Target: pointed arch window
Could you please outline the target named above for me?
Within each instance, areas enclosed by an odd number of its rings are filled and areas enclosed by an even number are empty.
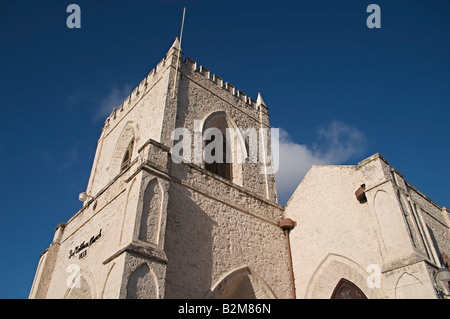
[[[365,295],[361,290],[361,289],[351,282],[343,278],[342,278],[336,286],[332,294],[331,299],[368,299]]]
[[[229,141],[227,139],[226,129],[228,128],[228,123],[224,114],[216,114],[205,122],[203,130],[204,132],[208,129],[216,129],[216,133],[221,133],[220,139],[216,134],[211,134],[205,141],[205,150],[208,149],[211,156],[216,159],[209,163],[205,161],[205,169],[211,172],[231,181],[232,179],[232,165],[230,162],[231,154],[228,154],[230,151]]]
[[[231,163],[227,163],[227,142],[225,134],[223,134],[222,149],[222,157],[221,161],[217,162],[215,161],[211,163],[205,162],[205,169],[211,172],[227,179],[231,181]],[[215,141],[215,135],[212,135],[210,139],[207,139],[205,144],[206,146]],[[211,154],[214,158],[216,154],[216,149],[211,149]]]
[[[130,142],[126,150],[122,161],[121,168],[121,172],[122,172],[129,168],[131,163],[131,159],[134,145],[134,137]]]

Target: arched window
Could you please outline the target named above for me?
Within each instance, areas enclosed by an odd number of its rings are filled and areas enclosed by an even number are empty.
[[[205,122],[203,130],[205,138],[205,169],[211,172],[229,180],[232,180],[232,173],[231,154],[229,154],[231,149],[227,137],[226,130],[229,126],[224,114],[218,114],[210,118]],[[206,160],[209,155],[214,160]]]
[[[367,298],[363,292],[356,285],[349,281],[343,278],[342,278],[336,286],[332,294],[331,299],[367,299]]]
[[[211,155],[216,158],[217,147],[222,147],[222,154],[220,162],[214,161],[210,163],[205,162],[205,169],[213,173],[223,177],[231,181],[231,163],[227,163],[227,142],[225,134],[222,134],[223,138],[222,143],[216,144],[216,147],[211,149]],[[206,140],[205,146],[211,145],[215,140],[216,136],[212,134],[211,138],[207,139]]]
[[[130,141],[129,145],[126,150],[122,161],[121,168],[121,172],[122,172],[128,168],[129,168],[131,161],[132,154],[134,145],[134,138]]]

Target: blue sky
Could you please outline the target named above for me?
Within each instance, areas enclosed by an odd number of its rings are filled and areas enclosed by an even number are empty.
[[[27,298],[40,255],[51,243],[55,226],[66,221],[82,207],[77,195],[86,188],[97,142],[104,120],[163,57],[179,33],[183,6],[187,7],[182,49],[185,57],[190,57],[253,98],[260,92],[268,106],[272,126],[281,129],[281,168],[277,178],[281,204],[286,201],[311,164],[354,164],[379,151],[412,184],[441,206],[449,206],[450,148],[449,108],[450,94],[450,1],[383,1],[379,0],[313,1],[83,1],[29,1],[17,0],[0,2],[0,167],[2,203],[0,207],[0,298]],[[366,8],[372,2],[381,7],[381,29],[368,29]],[[81,29],[68,29],[66,8],[73,2],[81,7]]]

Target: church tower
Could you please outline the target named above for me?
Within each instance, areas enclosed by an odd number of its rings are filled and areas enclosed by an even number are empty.
[[[57,226],[52,244],[41,256],[29,298],[291,298],[293,289],[285,234],[278,224],[283,218],[284,207],[278,206],[270,146],[270,126],[268,110],[260,95],[254,100],[190,58],[183,59],[177,38],[166,55],[121,105],[114,109],[102,129],[86,191],[84,205],[73,217]]]

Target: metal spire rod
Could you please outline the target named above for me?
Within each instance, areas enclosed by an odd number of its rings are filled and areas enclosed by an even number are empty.
[[[177,60],[176,71],[174,82],[173,93],[172,98],[176,97],[175,96],[177,81],[178,77],[178,73],[180,56],[182,39],[184,26],[185,17],[186,7],[184,7],[183,10],[182,24],[181,25],[180,36],[179,43]]]

